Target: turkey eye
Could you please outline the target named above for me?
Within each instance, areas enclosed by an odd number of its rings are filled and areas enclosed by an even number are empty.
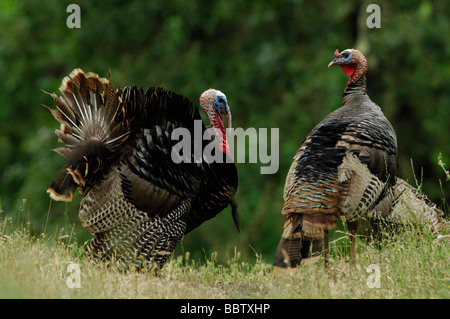
[[[223,98],[219,98],[218,101],[220,103],[224,103],[224,99]]]
[[[343,53],[342,57],[343,55],[343,58],[348,58],[348,56],[349,56],[347,52]]]

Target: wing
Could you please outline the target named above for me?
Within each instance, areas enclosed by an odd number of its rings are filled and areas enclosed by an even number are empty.
[[[125,99],[135,104],[140,110],[141,116],[133,122],[135,126],[133,135],[128,140],[119,171],[122,179],[122,188],[126,198],[140,210],[147,212],[150,217],[157,215],[164,216],[180,204],[182,200],[195,198],[200,189],[202,181],[205,177],[203,170],[196,164],[192,162],[194,147],[194,139],[190,138],[182,151],[190,153],[181,158],[189,162],[178,162],[181,157],[171,151],[179,142],[187,142],[172,138],[174,130],[179,129],[193,133],[195,125],[199,125],[204,130],[199,113],[190,101],[179,95],[160,88],[151,88],[144,94],[143,89],[130,88],[125,91]],[[187,138],[191,136],[182,136],[181,139]]]
[[[227,163],[225,158],[223,163],[204,163],[203,167],[204,171],[208,178],[204,179],[200,187],[200,191],[194,202],[192,211],[187,221],[187,225],[186,234],[195,228],[205,221],[214,217],[229,205],[231,205],[232,209],[231,213],[237,229],[240,233],[240,225],[237,210],[237,204],[234,199],[235,194],[238,186],[238,174],[235,164],[230,161]]]

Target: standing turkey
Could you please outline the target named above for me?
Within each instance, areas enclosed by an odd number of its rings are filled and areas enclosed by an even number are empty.
[[[350,77],[343,95],[342,106],[324,118],[308,135],[297,152],[287,176],[284,191],[284,204],[282,208],[282,214],[286,215],[284,230],[275,255],[274,266],[283,267],[296,267],[308,254],[311,243],[324,239],[325,264],[327,264],[328,232],[335,227],[337,218],[345,218],[351,234],[351,254],[355,257],[355,232],[358,219],[366,215],[387,193],[389,186],[394,186],[397,173],[397,141],[394,129],[381,110],[367,95],[365,75],[368,67],[366,58],[360,51],[350,48],[339,53],[336,49],[335,58],[327,67],[338,65]]]
[[[230,158],[222,116],[226,116],[231,128],[231,114],[224,93],[213,89],[206,90],[200,97],[200,105],[210,121],[213,134],[211,139],[198,141],[195,136],[202,138],[207,129],[203,124],[197,108],[187,98],[161,88],[150,87],[146,92],[133,86],[115,90],[108,80],[99,78],[96,74],[87,74],[76,68],[63,82],[60,90],[65,98],[52,94],[57,109],[48,108],[62,127],[55,133],[66,146],[54,150],[67,159],[67,163],[47,191],[54,200],[72,201],[73,189],[78,188],[83,197],[80,204],[79,217],[82,223],[95,237],[87,247],[87,252],[97,260],[114,258],[141,267],[144,262],[162,267],[183,236],[230,205],[234,221],[239,232],[239,223],[236,204],[233,198],[238,186],[237,168]],[[201,150],[210,143],[215,143],[212,152],[216,161],[205,161]],[[174,132],[189,132],[189,138]],[[177,144],[185,146],[175,152]]]

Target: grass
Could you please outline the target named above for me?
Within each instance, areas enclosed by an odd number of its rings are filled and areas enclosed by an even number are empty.
[[[173,257],[162,270],[124,271],[115,264],[96,264],[83,256],[83,248],[74,239],[73,232],[62,229],[58,233],[32,235],[26,222],[19,225],[10,218],[5,218],[0,223],[0,298],[178,298],[187,299],[220,298],[433,298],[446,299],[450,297],[449,228],[447,221],[438,237],[423,226],[406,225],[396,235],[385,239],[380,249],[371,241],[357,239],[358,258],[355,266],[348,262],[346,237],[333,241],[329,270],[325,269],[321,261],[302,265],[297,269],[288,271],[273,269],[272,265],[263,262],[262,256],[256,254],[256,262],[250,263],[242,260],[238,251],[225,265],[217,262],[218,252],[202,260],[191,260],[188,252],[183,256]],[[71,270],[70,264],[79,268],[78,277],[76,271]]]

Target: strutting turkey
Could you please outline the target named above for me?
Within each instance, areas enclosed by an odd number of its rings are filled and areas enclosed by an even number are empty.
[[[64,97],[50,94],[56,103],[56,109],[48,108],[61,126],[55,133],[66,146],[54,150],[67,159],[67,163],[47,191],[54,200],[72,201],[73,189],[78,188],[83,197],[80,204],[79,217],[82,223],[95,237],[87,247],[88,254],[98,260],[115,258],[140,268],[144,262],[162,267],[183,236],[230,205],[233,218],[239,232],[239,222],[236,203],[233,197],[237,189],[238,181],[236,166],[230,158],[222,117],[226,116],[231,128],[231,114],[225,95],[218,90],[210,89],[201,94],[200,104],[210,121],[213,132],[211,139],[200,141],[177,134],[178,138],[173,138],[172,133],[181,128],[187,129],[191,137],[203,136],[207,129],[201,120],[198,109],[185,97],[158,87],[150,87],[145,93],[142,88],[126,87],[122,90],[113,88],[109,81],[91,73],[87,74],[76,68],[68,77],[64,78],[60,90]],[[207,161],[202,156],[203,147],[215,142],[212,149],[215,161]],[[180,143],[185,147],[175,152],[174,146]]]
[[[312,242],[324,240],[324,259],[327,266],[328,232],[335,227],[337,219],[344,217],[351,234],[351,254],[355,257],[355,233],[358,219],[362,217],[377,204],[387,194],[389,186],[395,185],[397,170],[397,141],[395,131],[380,109],[367,95],[365,75],[368,67],[366,58],[360,51],[350,48],[339,53],[336,49],[335,58],[327,67],[338,65],[350,78],[344,92],[342,106],[324,118],[308,135],[297,152],[287,176],[284,191],[284,204],[282,208],[282,214],[286,215],[284,230],[275,254],[274,266],[285,267],[296,267],[308,253]]]

